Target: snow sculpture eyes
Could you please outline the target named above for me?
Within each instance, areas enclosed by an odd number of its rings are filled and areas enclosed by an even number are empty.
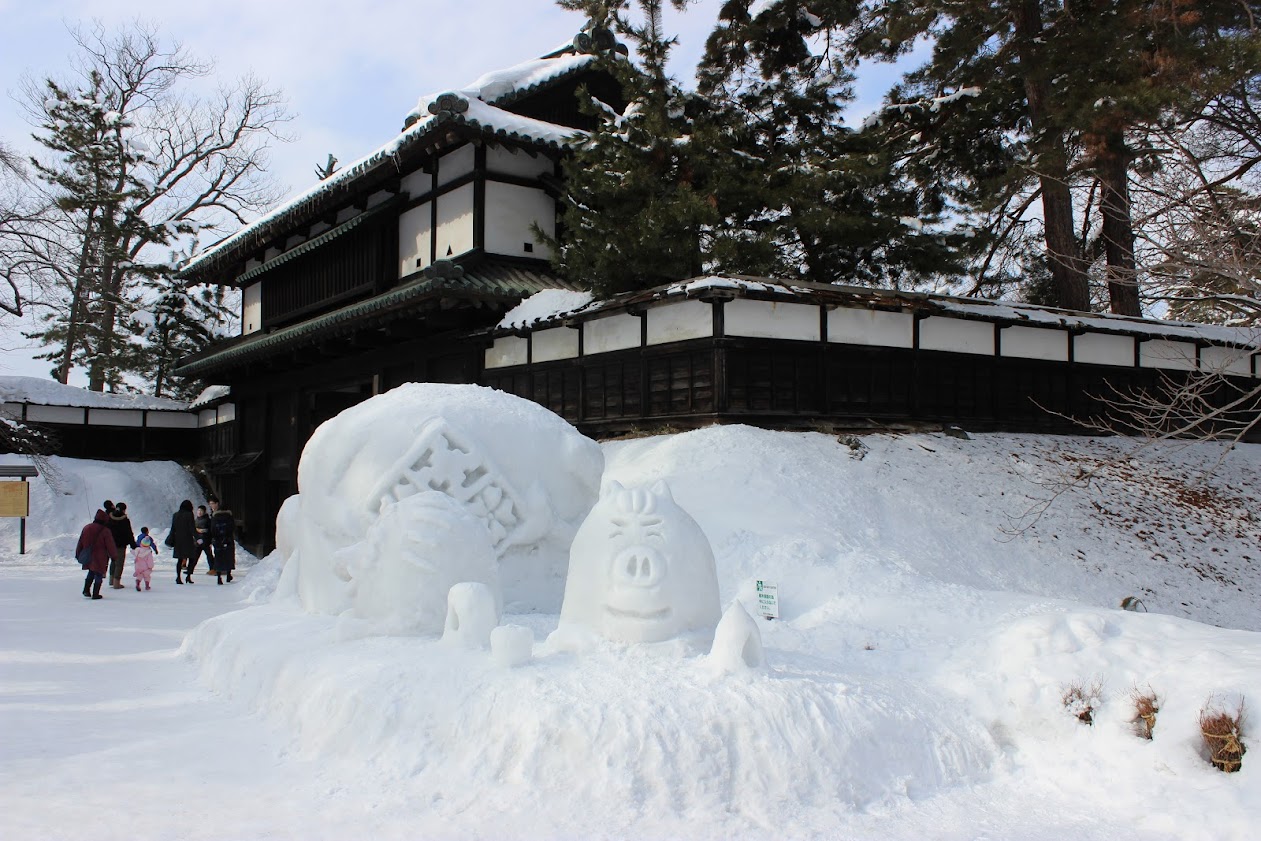
[[[628,489],[612,481],[579,529],[572,545],[560,624],[582,626],[616,642],[656,642],[696,632],[712,632],[720,616],[716,569],[711,547],[699,525],[674,501],[664,481],[647,488]]]

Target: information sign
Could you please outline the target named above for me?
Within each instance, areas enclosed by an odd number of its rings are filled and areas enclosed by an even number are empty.
[[[777,584],[757,579],[756,585],[758,600],[758,610],[760,615],[767,619],[775,619],[779,617],[779,610],[777,590]]]
[[[24,481],[0,481],[0,517],[29,517],[29,491],[30,485]]]

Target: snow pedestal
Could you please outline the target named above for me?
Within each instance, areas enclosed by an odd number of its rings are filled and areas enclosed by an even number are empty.
[[[533,632],[527,627],[509,624],[496,627],[490,632],[490,645],[492,655],[496,662],[507,667],[523,665],[531,660],[534,640]]]
[[[762,669],[766,665],[759,626],[738,601],[732,604],[723,615],[715,631],[713,644],[710,654],[710,661],[717,670],[728,673],[738,673]]]
[[[562,634],[576,629],[590,631],[612,641],[626,643],[655,642],[698,633],[710,634],[719,619],[720,609],[715,561],[708,539],[694,519],[677,505],[664,481],[647,488],[628,488],[611,481],[573,539],[560,623]]]
[[[408,384],[349,408],[317,429],[303,451],[299,469],[300,507],[278,524],[277,542],[296,545],[290,561],[294,569],[287,573],[306,611],[338,614],[354,606],[359,613],[382,613],[364,606],[362,593],[381,589],[371,579],[382,574],[371,558],[389,538],[378,534],[375,548],[367,538],[374,524],[392,508],[418,495],[439,494],[464,510],[484,532],[497,562],[502,593],[517,612],[558,610],[569,542],[596,498],[604,459],[599,447],[560,418],[535,403],[490,389],[472,385]],[[459,551],[442,563],[463,564],[465,553]],[[445,595],[450,578],[433,581],[439,593]],[[469,573],[454,580],[480,580],[479,574]],[[406,527],[406,516],[396,515],[396,526]],[[408,509],[413,515],[430,509]],[[425,550],[429,563],[437,557]]]
[[[442,638],[443,642],[470,648],[485,648],[490,644],[492,632],[499,623],[499,612],[496,594],[493,589],[485,584],[476,582],[464,582],[452,586],[448,595],[445,625]]]

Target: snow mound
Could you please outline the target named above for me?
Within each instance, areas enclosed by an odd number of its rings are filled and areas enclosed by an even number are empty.
[[[701,657],[683,657],[675,647],[611,647],[579,658],[538,647],[530,665],[505,669],[486,651],[470,651],[427,639],[357,638],[353,623],[303,614],[291,601],[220,617],[203,624],[185,643],[201,662],[203,678],[219,691],[243,699],[289,726],[303,755],[364,763],[369,774],[408,779],[436,801],[459,802],[482,793],[503,798],[505,790],[530,791],[546,799],[553,815],[580,815],[593,803],[624,802],[641,811],[681,816],[695,809],[729,811],[771,821],[803,807],[857,810],[985,779],[1000,752],[987,730],[948,697],[894,676],[852,683],[836,670],[801,672],[794,669],[740,678],[715,676]]]

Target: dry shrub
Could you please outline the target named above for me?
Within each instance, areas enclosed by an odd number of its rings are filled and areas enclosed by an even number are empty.
[[[1242,732],[1244,716],[1244,705],[1241,698],[1235,711],[1224,710],[1214,705],[1214,700],[1212,696],[1200,712],[1199,721],[1203,739],[1209,754],[1210,762],[1220,770],[1228,773],[1240,770],[1242,763],[1242,757],[1246,750],[1242,742]]]
[[[1131,697],[1134,704],[1135,714],[1132,720],[1136,735],[1149,740],[1153,738],[1153,733],[1156,722],[1156,718],[1160,708],[1160,700],[1157,694],[1150,687],[1141,690],[1136,687],[1131,691]]]
[[[1098,679],[1088,686],[1080,682],[1074,682],[1063,689],[1062,697],[1063,706],[1081,722],[1087,725],[1093,725],[1093,713],[1100,703],[1102,692],[1102,682]]]

